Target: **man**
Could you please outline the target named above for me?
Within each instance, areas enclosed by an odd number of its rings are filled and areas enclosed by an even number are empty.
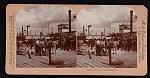
[[[100,40],[101,39],[98,39],[95,44],[96,44],[96,56],[101,56],[101,52],[102,48],[101,44],[102,44]]]
[[[37,56],[40,55],[41,50],[40,43],[40,39],[37,39],[35,43],[35,51]]]
[[[54,41],[52,43],[54,52],[56,55],[56,48],[57,42],[54,38]]]
[[[22,44],[18,41],[20,40],[17,40],[17,48],[18,50],[21,45]]]
[[[33,35],[30,42],[30,45],[31,43],[30,49],[31,51],[34,43],[33,38]]]
[[[67,51],[69,51],[71,44],[70,46],[71,43],[70,36],[66,38],[66,45]]]
[[[63,46],[65,52],[66,50],[66,43],[67,45],[66,37],[63,38],[64,43]]]
[[[94,43],[94,39],[93,37],[90,41],[91,47],[91,51],[93,49],[94,45],[95,41]]]
[[[52,46],[52,39],[50,38],[47,42],[47,46],[50,53]]]
[[[46,45],[45,44],[45,39],[44,36],[40,42],[41,46],[41,51],[43,56],[44,53],[45,56],[46,52],[46,48],[45,50]]]
[[[76,50],[76,38],[74,36],[73,41],[72,47],[73,45],[73,50]]]

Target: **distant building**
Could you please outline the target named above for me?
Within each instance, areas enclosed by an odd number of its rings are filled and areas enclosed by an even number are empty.
[[[31,36],[30,34],[29,36],[25,36],[25,39],[33,39],[31,38],[35,39],[42,38],[46,36],[34,35]]]
[[[119,26],[119,33],[122,34],[126,32],[130,32],[130,25],[124,24],[120,25]]]
[[[62,38],[63,37],[67,37],[68,35],[75,36],[76,36],[75,32],[76,34],[76,31],[71,31],[69,34],[69,25],[67,24],[60,24],[56,26],[58,26],[58,34],[60,34]]]
[[[128,32],[127,33],[123,33],[123,36],[126,38],[136,38],[137,36],[137,32],[131,32],[133,33]]]
[[[63,33],[61,32],[68,32],[69,30],[69,25],[67,24],[61,24],[57,25],[58,27],[58,33],[61,34]]]

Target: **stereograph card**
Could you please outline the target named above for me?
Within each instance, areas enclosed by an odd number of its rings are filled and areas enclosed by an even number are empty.
[[[147,74],[147,18],[148,12],[145,6],[141,5],[79,5],[47,4],[8,4],[6,8],[6,62],[6,66],[5,70],[7,74],[12,75],[74,75],[133,75],[137,75],[142,76]]]

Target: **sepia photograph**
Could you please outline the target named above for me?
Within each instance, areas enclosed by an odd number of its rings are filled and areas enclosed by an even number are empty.
[[[77,15],[72,10],[68,8],[63,6],[49,5],[42,5],[38,6],[32,6],[23,8],[18,12],[16,18],[17,30],[17,44],[16,67],[19,68],[76,68],[137,68],[137,16],[136,12],[132,9],[127,7],[122,6],[102,5],[96,6],[92,6],[81,9]]]
[[[23,8],[19,10],[16,16],[16,27],[17,39],[16,43],[17,47],[16,60],[16,67],[19,68],[75,68],[76,66],[76,59],[77,61],[76,54],[76,16],[75,14],[70,8],[62,6],[52,5],[41,5],[37,6],[31,6]]]
[[[110,5],[100,5],[96,6],[92,6],[84,8],[80,10],[77,16],[77,26],[78,24],[77,31],[77,68],[136,68],[137,66],[137,16],[136,12],[132,9],[124,6]]]
[[[141,76],[147,74],[147,23],[148,11],[146,7],[142,5],[96,5],[92,4],[87,5],[75,4],[9,4],[6,8],[6,41],[5,72],[10,75],[72,75],[116,75],[114,76],[121,75]]]

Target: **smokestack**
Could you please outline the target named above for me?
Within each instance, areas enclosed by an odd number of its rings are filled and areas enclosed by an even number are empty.
[[[28,35],[28,25],[27,27],[27,37]]]
[[[133,10],[131,10],[130,13],[130,33],[132,33],[133,21]]]
[[[31,28],[30,30],[30,36],[31,34]]]
[[[28,25],[27,28],[27,37],[28,35],[28,27],[30,27],[30,25]]]
[[[42,28],[42,36],[43,34],[43,26]]]
[[[91,26],[92,25],[88,25],[88,31],[88,35],[90,35],[90,29],[89,29]]]
[[[104,29],[104,37],[105,35],[105,27]]]
[[[85,34],[84,31],[84,25],[83,28],[83,36]]]
[[[88,36],[90,34],[89,29],[89,25],[88,28]]]
[[[69,33],[71,33],[71,10],[68,11],[69,17]]]
[[[22,37],[24,33],[23,34],[24,29],[23,31],[23,25],[22,28]]]

